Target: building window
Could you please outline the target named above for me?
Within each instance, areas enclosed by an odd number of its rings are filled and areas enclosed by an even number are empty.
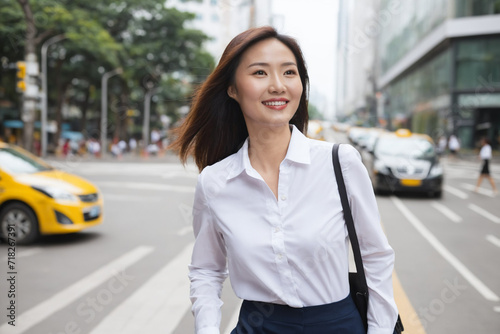
[[[472,16],[487,15],[500,14],[500,0],[456,0],[456,17],[463,17]]]
[[[500,37],[485,37],[479,38],[461,40],[457,42],[456,78],[456,88],[463,89],[475,90],[482,87],[483,90],[500,88]]]

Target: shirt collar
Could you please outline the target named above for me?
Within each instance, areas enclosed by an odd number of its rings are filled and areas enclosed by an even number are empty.
[[[291,125],[292,133],[287,153],[284,160],[290,161],[303,164],[310,164],[310,151],[308,139],[304,134],[297,129],[295,125]],[[227,178],[229,180],[239,175],[244,171],[246,171],[248,175],[253,176],[257,173],[251,165],[249,158],[248,151],[249,139],[247,138],[242,146],[236,154],[230,166]]]

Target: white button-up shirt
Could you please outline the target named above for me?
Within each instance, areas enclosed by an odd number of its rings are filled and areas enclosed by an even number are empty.
[[[229,272],[234,293],[240,298],[248,300],[284,304],[297,308],[331,303],[344,299],[349,293],[348,270],[348,235],[334,173],[331,152],[332,144],[309,139],[293,126],[291,138],[286,156],[280,166],[277,198],[260,175],[251,165],[248,154],[248,139],[238,152],[203,170],[198,179],[193,210],[193,225],[196,238],[190,267],[191,298],[197,334],[219,334],[222,283]],[[339,155],[364,264],[369,291],[368,334],[392,334],[397,316],[397,309],[394,302],[391,276],[393,270],[394,254],[382,230],[376,201],[367,172],[360,159],[359,153],[350,145],[341,145]]]
[[[485,160],[490,160],[492,157],[492,149],[490,145],[488,144],[486,144],[482,146],[480,150],[480,159]]]

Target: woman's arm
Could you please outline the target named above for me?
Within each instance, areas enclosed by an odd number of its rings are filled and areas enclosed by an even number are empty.
[[[227,276],[225,246],[222,237],[215,227],[215,223],[203,187],[203,172],[199,177],[196,189],[193,210],[193,226],[195,238],[191,264],[189,266],[189,277],[191,281],[190,296],[192,304],[192,309],[195,319],[195,334],[219,334],[221,315],[220,309],[223,303],[220,298],[223,283]]]
[[[392,277],[394,262],[394,251],[390,246],[380,224],[380,217],[372,185],[366,169],[362,162],[359,154],[351,145],[340,145],[339,154],[354,222],[360,247],[369,293],[368,320],[368,334],[384,334],[393,333],[398,313],[393,294]]]

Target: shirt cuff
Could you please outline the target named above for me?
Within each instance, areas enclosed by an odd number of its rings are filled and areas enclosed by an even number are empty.
[[[394,332],[394,328],[388,328],[372,327],[368,326],[368,329],[367,334],[393,334]]]
[[[215,327],[204,327],[196,332],[196,334],[220,334],[219,328]]]

